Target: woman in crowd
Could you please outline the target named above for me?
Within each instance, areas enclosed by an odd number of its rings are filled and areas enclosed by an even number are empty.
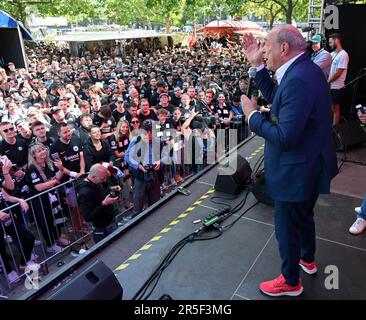
[[[11,102],[7,104],[6,105],[7,111],[3,116],[1,121],[3,122],[5,121],[10,122],[14,124],[15,122],[16,121],[20,119],[24,116],[22,108],[19,107],[16,103],[12,102]]]
[[[27,173],[27,181],[30,188],[32,196],[42,193],[44,191],[48,190],[48,192],[44,193],[39,197],[35,198],[31,201],[33,211],[35,215],[35,221],[37,226],[40,227],[47,246],[47,252],[55,254],[61,252],[62,248],[58,245],[67,245],[68,243],[66,239],[62,238],[61,233],[62,221],[60,225],[55,222],[63,220],[58,218],[63,215],[60,202],[60,195],[55,191],[49,191],[54,187],[59,184],[63,174],[63,166],[61,160],[52,161],[49,155],[49,149],[42,144],[43,143],[35,142],[29,147],[29,165]]]
[[[20,198],[11,195],[11,193],[14,189],[15,186],[9,172],[12,167],[11,161],[4,157],[1,161],[2,172],[0,176],[0,183],[1,187],[0,192],[0,255],[3,262],[8,279],[10,283],[14,283],[20,280],[19,275],[13,269],[9,263],[9,259],[6,252],[5,235],[10,236],[17,248],[20,255],[20,269],[24,270],[27,267],[35,269],[39,269],[39,266],[33,261],[36,257],[32,253],[35,241],[33,234],[26,229],[22,224],[22,214],[27,214],[29,207],[26,201]],[[13,203],[19,203],[19,206],[8,209]]]
[[[124,120],[120,120],[117,125],[117,129],[116,130],[109,140],[111,148],[113,151],[116,158],[120,160],[119,168],[120,168],[124,175],[123,182],[122,195],[122,199],[124,207],[126,208],[130,207],[130,194],[132,185],[132,181],[128,167],[128,166],[124,158],[125,157],[125,153],[128,148],[130,141],[130,130],[128,121]]]
[[[139,131],[141,127],[141,125],[140,121],[138,117],[133,117],[131,120],[131,127],[130,125],[131,133],[131,139],[139,134]]]
[[[115,159],[113,152],[109,144],[105,139],[101,139],[101,131],[98,126],[92,125],[90,128],[90,138],[84,146],[84,156],[86,167],[87,172],[93,164],[98,163],[108,162],[111,167]]]

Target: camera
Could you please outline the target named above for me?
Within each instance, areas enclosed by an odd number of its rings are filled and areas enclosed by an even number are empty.
[[[235,126],[242,125],[244,122],[245,116],[243,115],[235,115],[237,116],[232,117],[231,122],[231,124]]]
[[[195,119],[196,121],[200,121],[202,123],[201,127],[202,129],[202,125],[205,126],[209,127],[207,128],[212,128],[216,125],[219,125],[220,123],[218,118],[210,112],[208,111],[206,107],[202,107],[202,109],[198,112],[200,112]]]
[[[148,165],[144,165],[144,169],[146,170],[148,174],[153,174],[154,170],[154,165],[150,164],[146,164]]]
[[[111,186],[109,189],[109,195],[114,198],[119,197],[121,190],[120,192],[120,187],[118,186]]]

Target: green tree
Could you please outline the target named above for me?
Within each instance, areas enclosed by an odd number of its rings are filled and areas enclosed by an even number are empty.
[[[31,7],[36,8],[39,13],[44,16],[62,16],[75,21],[80,21],[86,18],[94,18],[100,16],[100,4],[95,0],[2,0],[0,3],[0,8],[12,15],[24,24],[26,23],[28,11]]]
[[[30,6],[38,5],[43,4],[47,4],[51,3],[51,0],[2,0],[4,1],[0,1],[0,9],[1,9],[13,16],[24,24],[26,23],[27,13],[27,8]]]
[[[145,0],[104,0],[105,10],[106,17],[112,21],[121,25],[124,25],[132,23],[150,23],[154,18],[152,12],[148,10],[146,5]]]
[[[164,24],[166,28],[166,32],[170,32],[172,26],[179,21],[182,17],[182,12],[184,5],[185,1],[175,0],[144,0],[148,11],[152,13],[153,17],[152,21],[155,22]]]
[[[268,21],[270,30],[272,28],[275,21],[276,20],[283,19],[283,14],[280,6],[275,3],[271,0],[266,0],[268,1],[264,1],[259,4],[252,2],[246,2],[241,11],[239,12],[243,15],[247,15],[251,13],[258,17],[265,17],[266,21]]]
[[[104,10],[100,3],[95,0],[53,0],[48,3],[44,3],[37,5],[37,9],[42,16],[62,16],[66,18],[71,21],[81,21],[87,19],[93,19],[101,16]]]
[[[284,16],[286,23],[291,24],[292,20],[295,16],[293,15],[296,13],[304,19],[304,13],[308,12],[307,11],[307,6],[308,2],[305,0],[250,0],[248,1],[257,4],[259,8],[263,7],[267,7],[269,11],[272,6],[267,3],[271,2],[273,5],[271,11],[271,15],[276,13],[280,8],[280,12]]]

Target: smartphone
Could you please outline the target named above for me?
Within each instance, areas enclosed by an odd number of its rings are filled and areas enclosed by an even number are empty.
[[[61,159],[58,152],[51,154],[52,159],[55,160],[61,160]]]

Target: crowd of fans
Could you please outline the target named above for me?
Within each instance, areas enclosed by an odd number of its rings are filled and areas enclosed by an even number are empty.
[[[132,154],[139,139],[148,142],[157,139],[163,146],[168,146],[170,157],[176,157],[183,147],[179,137],[191,139],[198,147],[202,162],[193,161],[189,167],[195,172],[199,171],[201,165],[207,162],[207,150],[215,147],[215,135],[218,129],[237,128],[243,130],[243,113],[240,106],[240,96],[245,93],[247,84],[247,65],[242,51],[235,45],[224,41],[224,45],[214,45],[214,39],[198,39],[193,48],[183,48],[179,46],[157,50],[141,46],[129,49],[126,56],[122,57],[122,52],[115,51],[113,55],[104,56],[105,52],[101,49],[91,53],[84,49],[80,51],[80,57],[71,56],[67,48],[42,44],[28,50],[29,70],[16,68],[12,62],[0,70],[0,165],[1,171],[0,254],[9,282],[19,282],[19,276],[9,261],[4,235],[11,235],[21,254],[20,268],[34,265],[37,257],[31,252],[37,241],[28,228],[29,223],[35,223],[40,230],[49,253],[56,254],[69,244],[69,239],[63,237],[62,228],[64,222],[60,213],[68,207],[73,227],[81,231],[85,220],[76,218],[80,208],[80,201],[90,206],[90,200],[80,199],[70,181],[81,180],[81,189],[98,191],[88,184],[106,182],[104,167],[110,172],[119,172],[116,183],[121,187],[121,203],[128,209],[133,202],[135,215],[145,208],[160,199],[161,191],[182,181],[185,164],[176,161],[164,166],[163,156],[150,163],[142,164],[135,161]],[[86,220],[100,233],[93,238],[98,241],[106,235],[104,226],[93,220],[94,214],[82,211]],[[109,194],[101,203],[108,206],[114,202]],[[6,209],[13,203],[19,203],[10,214]],[[61,196],[56,187],[63,184]],[[26,211],[33,211],[33,219],[27,215]],[[141,135],[141,129],[145,130],[146,136]]]

